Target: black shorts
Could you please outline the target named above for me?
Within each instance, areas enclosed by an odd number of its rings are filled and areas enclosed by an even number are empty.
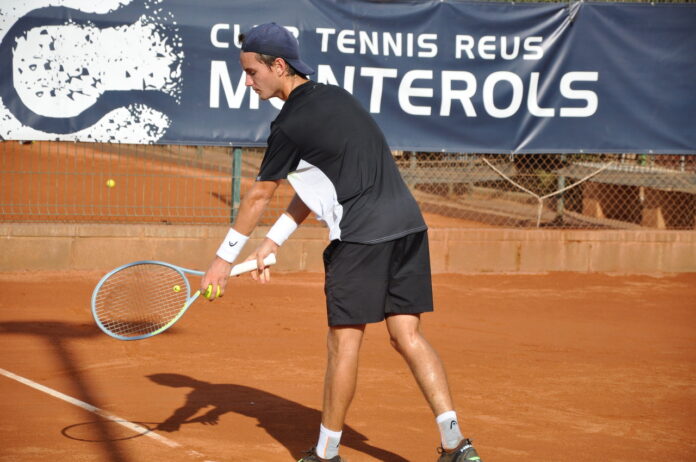
[[[326,274],[325,289],[329,326],[354,325],[379,322],[392,314],[414,314],[433,311],[431,275],[427,231],[423,231],[391,241],[377,244],[361,244],[333,240],[325,250],[323,255]]]

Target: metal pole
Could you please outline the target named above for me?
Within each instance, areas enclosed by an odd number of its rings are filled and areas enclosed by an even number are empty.
[[[232,176],[232,189],[231,194],[232,200],[231,209],[230,224],[235,222],[241,199],[241,172],[242,150],[241,148],[234,148],[233,151]]]
[[[561,193],[557,199],[556,210],[557,216],[563,217],[564,213],[565,206],[564,201],[564,193]],[[566,187],[565,175],[559,175],[557,179],[557,190],[561,190]]]
[[[565,197],[564,199],[565,192],[561,192],[557,200],[556,208],[557,218],[563,219],[565,208]],[[557,178],[557,191],[563,190],[566,185],[566,180],[565,175],[559,174]],[[566,158],[566,154],[560,154],[562,167],[565,167],[567,165]]]

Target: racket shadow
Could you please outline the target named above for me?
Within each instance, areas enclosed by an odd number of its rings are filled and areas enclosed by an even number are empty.
[[[228,413],[235,413],[257,419],[258,425],[285,447],[297,459],[315,442],[321,417],[320,411],[265,391],[237,384],[216,384],[203,381],[179,374],[169,373],[159,373],[147,376],[154,383],[165,386],[192,389],[186,396],[186,402],[161,423],[154,430],[170,432],[178,431],[182,425],[194,423],[207,424],[218,424],[220,416]],[[406,459],[392,452],[368,444],[366,436],[349,426],[344,426],[341,445],[364,453],[378,460],[386,462],[408,462]],[[213,406],[210,410],[204,414],[192,419],[201,409]]]
[[[85,368],[86,364],[79,360],[78,349],[72,347],[73,341],[82,341],[100,336],[99,330],[90,324],[51,320],[35,320],[31,321],[8,321],[0,322],[0,336],[12,335],[25,336],[32,336],[44,341],[44,354],[53,358],[53,362],[56,368],[67,376],[74,391],[74,397],[84,402],[92,404],[101,402],[98,391],[90,382],[81,371]],[[98,443],[101,449],[101,460],[112,462],[127,462],[134,460],[115,432],[116,428],[103,419],[98,419],[91,427],[91,432],[94,442]]]

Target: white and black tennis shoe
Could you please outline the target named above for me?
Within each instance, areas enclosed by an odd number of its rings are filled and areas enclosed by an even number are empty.
[[[482,462],[470,439],[465,439],[454,449],[448,451],[441,447],[437,448],[440,456],[436,462]]]

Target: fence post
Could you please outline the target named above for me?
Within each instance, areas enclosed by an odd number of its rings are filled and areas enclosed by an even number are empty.
[[[558,200],[556,203],[556,214],[559,218],[563,219],[563,214],[565,210],[565,192],[563,192],[558,196]],[[559,174],[558,177],[556,187],[556,191],[559,191],[565,188],[565,175]],[[566,155],[561,153],[561,162],[562,166],[566,166]]]
[[[556,212],[558,217],[562,218],[564,214],[565,205],[564,196],[565,192],[559,193],[556,206]],[[566,185],[566,180],[564,175],[560,174],[557,178],[557,190],[562,190]]]
[[[232,176],[232,189],[231,193],[232,200],[231,209],[230,224],[235,222],[240,203],[241,179],[241,171],[242,149],[237,147],[233,149]]]

